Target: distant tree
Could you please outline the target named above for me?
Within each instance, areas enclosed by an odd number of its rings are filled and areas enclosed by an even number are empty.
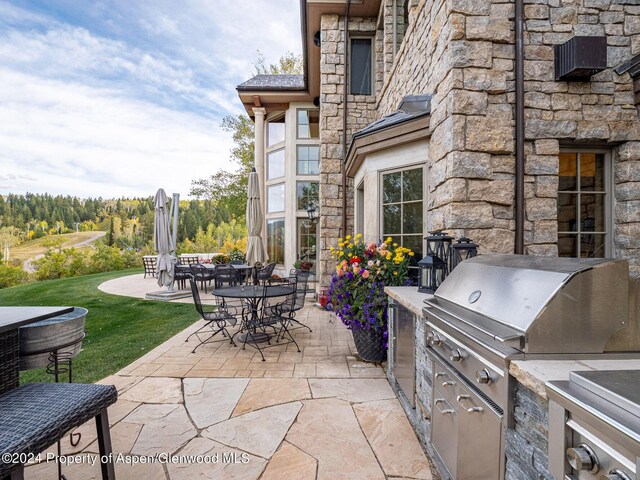
[[[286,52],[275,64],[265,65],[265,58],[262,52],[258,49],[257,54],[258,58],[254,65],[256,74],[303,74],[303,62],[302,55],[296,55],[290,51]]]

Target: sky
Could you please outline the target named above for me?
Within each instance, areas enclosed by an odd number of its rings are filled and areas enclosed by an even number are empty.
[[[0,194],[44,193],[106,198],[153,196],[159,187],[187,198],[192,180],[209,176],[221,168],[230,169],[231,134],[220,128],[222,117],[245,112],[234,87],[253,76],[259,49],[268,65],[287,52],[301,53],[299,0],[74,0],[0,1]]]

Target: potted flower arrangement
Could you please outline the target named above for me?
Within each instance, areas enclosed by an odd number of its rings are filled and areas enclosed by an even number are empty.
[[[364,244],[361,233],[352,238],[349,234],[344,239],[339,239],[338,248],[331,248],[332,255],[338,262],[328,293],[330,302],[336,314],[352,332],[360,358],[365,361],[378,362],[384,360],[388,343],[387,316],[387,297],[384,291],[384,286],[397,286],[406,284],[408,276],[408,266],[414,254],[410,249],[399,246],[389,238],[379,244],[374,243]]]
[[[299,259],[293,265],[296,270],[300,272],[310,272],[314,265],[312,261]]]

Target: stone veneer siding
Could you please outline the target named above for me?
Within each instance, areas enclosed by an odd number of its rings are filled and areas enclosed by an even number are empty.
[[[520,384],[517,384],[515,394],[515,427],[507,429],[505,441],[506,465],[505,480],[520,480],[524,479],[547,480],[555,479],[548,471],[548,429],[549,425],[548,412],[548,401],[540,397],[530,390]]]
[[[353,231],[353,187],[350,181],[347,186],[347,214],[348,220],[347,233],[341,231],[342,225],[342,169],[344,154],[342,143],[343,128],[343,98],[345,49],[343,17],[336,15],[323,15],[321,21],[321,56],[320,135],[320,242],[321,284],[327,285],[335,263],[330,256],[329,248],[337,246],[337,239]],[[376,119],[375,108],[375,95],[348,95],[347,138]],[[351,18],[348,27],[350,35],[359,34],[374,36],[376,27],[374,19]],[[376,60],[381,59],[380,51],[375,53]],[[374,67],[376,73],[381,67],[378,63]],[[380,47],[374,40],[373,46],[376,50]]]
[[[395,111],[405,94],[433,93],[429,169],[428,230],[444,228],[457,237],[467,235],[479,243],[481,252],[512,252],[514,247],[514,202],[515,146],[514,1],[494,0],[410,0],[410,21],[397,55],[392,57],[392,0],[383,0],[378,19],[353,18],[349,25],[350,32],[375,34],[375,96],[349,96],[347,136],[371,122]],[[557,255],[557,200],[559,152],[562,145],[594,145],[611,147],[614,183],[613,237],[616,257],[629,259],[632,269],[640,272],[640,123],[633,97],[633,85],[628,73],[618,76],[612,68],[640,51],[640,7],[635,0],[525,0],[525,242],[527,253],[539,255]],[[344,52],[343,21],[338,15],[325,15],[322,20],[321,99],[321,259],[324,285],[333,267],[327,252],[345,232],[341,232],[342,93]],[[575,35],[607,35],[609,68],[585,82],[555,82],[553,68],[553,45],[563,43]],[[348,232],[353,233],[353,188],[348,188]]]
[[[484,252],[513,252],[514,232],[513,198],[515,165],[514,150],[514,2],[455,0],[423,0],[418,6],[398,55],[378,98],[377,108],[379,117],[392,112],[404,94],[429,92],[434,94],[432,109],[429,190],[430,229],[445,228],[456,236],[467,235],[479,243]],[[633,270],[640,270],[640,169],[640,124],[633,100],[632,82],[627,73],[619,77],[612,68],[640,51],[640,6],[629,0],[575,0],[571,2],[537,0],[525,4],[525,113],[526,119],[525,238],[528,254],[557,255],[557,215],[558,157],[561,144],[599,144],[612,146],[615,188],[614,237],[616,256],[630,259]],[[609,68],[593,77],[590,82],[555,82],[553,75],[553,45],[565,42],[574,35],[607,35]]]

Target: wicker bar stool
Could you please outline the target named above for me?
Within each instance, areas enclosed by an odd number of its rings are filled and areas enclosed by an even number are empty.
[[[110,385],[55,383],[32,383],[13,389],[0,396],[0,479],[22,480],[24,476],[24,465],[7,462],[3,454],[9,453],[18,458],[23,454],[38,454],[55,443],[69,431],[80,426],[92,418],[96,420],[98,442],[100,457],[108,461],[101,464],[102,480],[114,480],[115,476],[107,411],[107,407],[117,401],[117,389]]]

